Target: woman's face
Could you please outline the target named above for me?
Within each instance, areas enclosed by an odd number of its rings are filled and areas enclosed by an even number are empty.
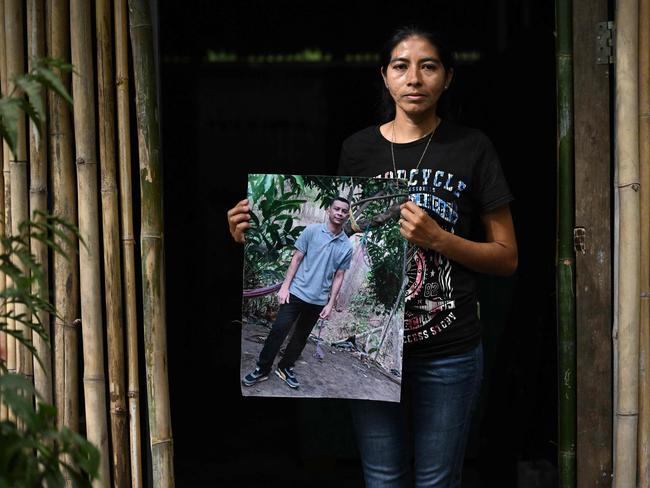
[[[427,115],[434,113],[439,99],[441,95],[451,81],[454,71],[446,71],[440,59],[437,49],[425,39],[420,37],[410,37],[399,43],[393,50],[391,54],[391,59],[385,72],[381,71],[384,81],[396,105],[396,112],[401,111],[410,116]]]

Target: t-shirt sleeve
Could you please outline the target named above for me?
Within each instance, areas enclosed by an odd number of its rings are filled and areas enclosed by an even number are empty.
[[[478,144],[477,164],[474,176],[475,199],[480,213],[484,213],[499,207],[513,200],[514,198],[510,190],[495,149],[492,143],[485,135],[481,134]]]
[[[297,250],[305,254],[307,253],[308,244],[309,240],[309,235],[311,232],[312,227],[308,225],[302,232],[296,241],[295,240],[294,246]]]
[[[351,244],[341,264],[338,269],[343,270],[347,270],[350,268],[353,251]]]

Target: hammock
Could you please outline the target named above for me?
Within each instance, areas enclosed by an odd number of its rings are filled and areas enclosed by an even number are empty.
[[[259,297],[273,293],[280,289],[282,283],[277,284],[262,288],[243,290],[243,296],[247,298]]]

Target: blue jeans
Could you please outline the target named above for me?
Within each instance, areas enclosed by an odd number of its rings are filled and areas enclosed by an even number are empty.
[[[482,345],[469,352],[433,360],[406,357],[404,362],[401,403],[378,402],[358,400],[351,402],[352,415],[362,460],[366,488],[399,488],[415,486],[419,488],[460,488],[464,453],[473,411],[478,399],[482,377],[483,361]]]

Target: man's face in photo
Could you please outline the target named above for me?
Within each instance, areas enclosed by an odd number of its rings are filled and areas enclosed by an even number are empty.
[[[340,226],[344,225],[347,221],[349,216],[349,204],[335,199],[327,211],[330,221],[333,225]]]

